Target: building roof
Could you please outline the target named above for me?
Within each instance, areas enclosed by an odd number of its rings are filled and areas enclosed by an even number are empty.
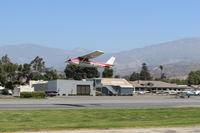
[[[105,85],[115,86],[119,86],[123,88],[123,87],[126,88],[132,88],[133,86],[126,80],[122,78],[102,78],[101,81],[102,84]]]
[[[200,85],[191,85],[191,87],[196,88],[200,88]]]
[[[135,87],[142,87],[157,88],[184,88],[179,86],[178,85],[164,82],[160,81],[147,81],[139,80],[137,81],[130,81],[131,84]]]

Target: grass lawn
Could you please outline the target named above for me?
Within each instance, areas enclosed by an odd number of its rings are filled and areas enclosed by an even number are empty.
[[[0,97],[0,99],[19,99],[16,97]]]
[[[145,109],[77,109],[55,110],[29,110],[23,111],[25,110],[19,111],[0,111],[0,132],[6,132],[19,131],[23,130],[26,131],[49,130],[53,130],[76,129],[96,129],[94,128],[101,129],[115,128],[136,127],[162,127],[183,126],[187,126],[200,125],[200,108],[149,108]]]

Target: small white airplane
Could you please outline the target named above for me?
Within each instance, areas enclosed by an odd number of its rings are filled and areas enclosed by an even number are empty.
[[[102,63],[90,61],[90,59],[96,58],[97,57],[105,53],[103,52],[98,50],[96,51],[95,51],[91,53],[75,58],[70,58],[65,61],[71,64],[80,66],[85,67],[100,67],[111,68],[115,65],[113,65],[115,60],[115,57],[111,57],[106,63]]]

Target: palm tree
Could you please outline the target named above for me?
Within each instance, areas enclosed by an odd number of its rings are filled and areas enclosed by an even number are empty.
[[[161,71],[161,75],[160,77],[162,80],[163,70],[163,66],[161,64],[159,67]]]

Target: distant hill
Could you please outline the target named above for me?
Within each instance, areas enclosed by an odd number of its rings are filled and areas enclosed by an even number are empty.
[[[159,44],[146,47],[138,49],[135,49],[118,53],[116,54],[118,65],[117,63],[119,73],[123,73],[126,74],[130,73],[131,69],[133,71],[138,71],[142,65],[140,64],[144,62],[147,63],[152,72],[155,76],[160,72],[155,71],[155,68],[159,66],[159,65],[163,65],[165,69],[165,71],[168,77],[182,77],[186,75],[192,70],[196,70],[200,69],[200,38],[184,38],[186,39],[177,40]]]
[[[0,56],[5,56],[3,55],[7,54],[13,62],[20,64],[26,63],[30,63],[36,56],[40,56],[41,57],[45,60],[46,64],[46,66],[51,67],[53,67],[58,70],[63,71],[64,68],[66,64],[65,61],[68,57],[75,57],[79,55],[80,54],[84,54],[90,52],[89,50],[81,49],[77,48],[77,49],[70,50],[66,50],[54,48],[51,48],[37,45],[29,44],[25,44],[21,45],[10,45],[0,46]]]
[[[159,76],[159,69],[157,68],[160,64],[164,66],[164,71],[168,77],[183,77],[188,74],[188,72],[192,70],[196,70],[200,69],[200,38],[184,38],[186,39],[177,40],[159,44],[153,45],[147,47],[136,49],[129,49],[131,50],[115,53],[107,53],[102,56],[97,58],[96,60],[101,61],[106,61],[110,56],[116,56],[116,72],[122,75],[126,75],[131,73],[134,71],[139,71],[142,63],[146,62],[153,75]],[[66,58],[71,57],[76,57],[87,53],[92,51],[86,49],[78,48],[71,50],[66,50],[46,47],[30,44],[26,44],[22,45],[12,45],[0,46],[0,57],[6,54],[10,57],[12,61],[19,64],[24,63],[28,63],[37,56],[44,58],[47,66],[56,68],[58,70],[63,71],[66,65],[64,62]]]
[[[135,49],[118,53],[116,55],[119,63],[120,62],[121,63],[120,66],[125,67],[130,67],[139,65],[143,62],[145,62],[150,65],[163,65],[180,63],[184,62],[186,63],[195,62],[199,62],[200,60],[200,38],[187,38],[185,39],[177,40],[150,46],[138,49]]]

